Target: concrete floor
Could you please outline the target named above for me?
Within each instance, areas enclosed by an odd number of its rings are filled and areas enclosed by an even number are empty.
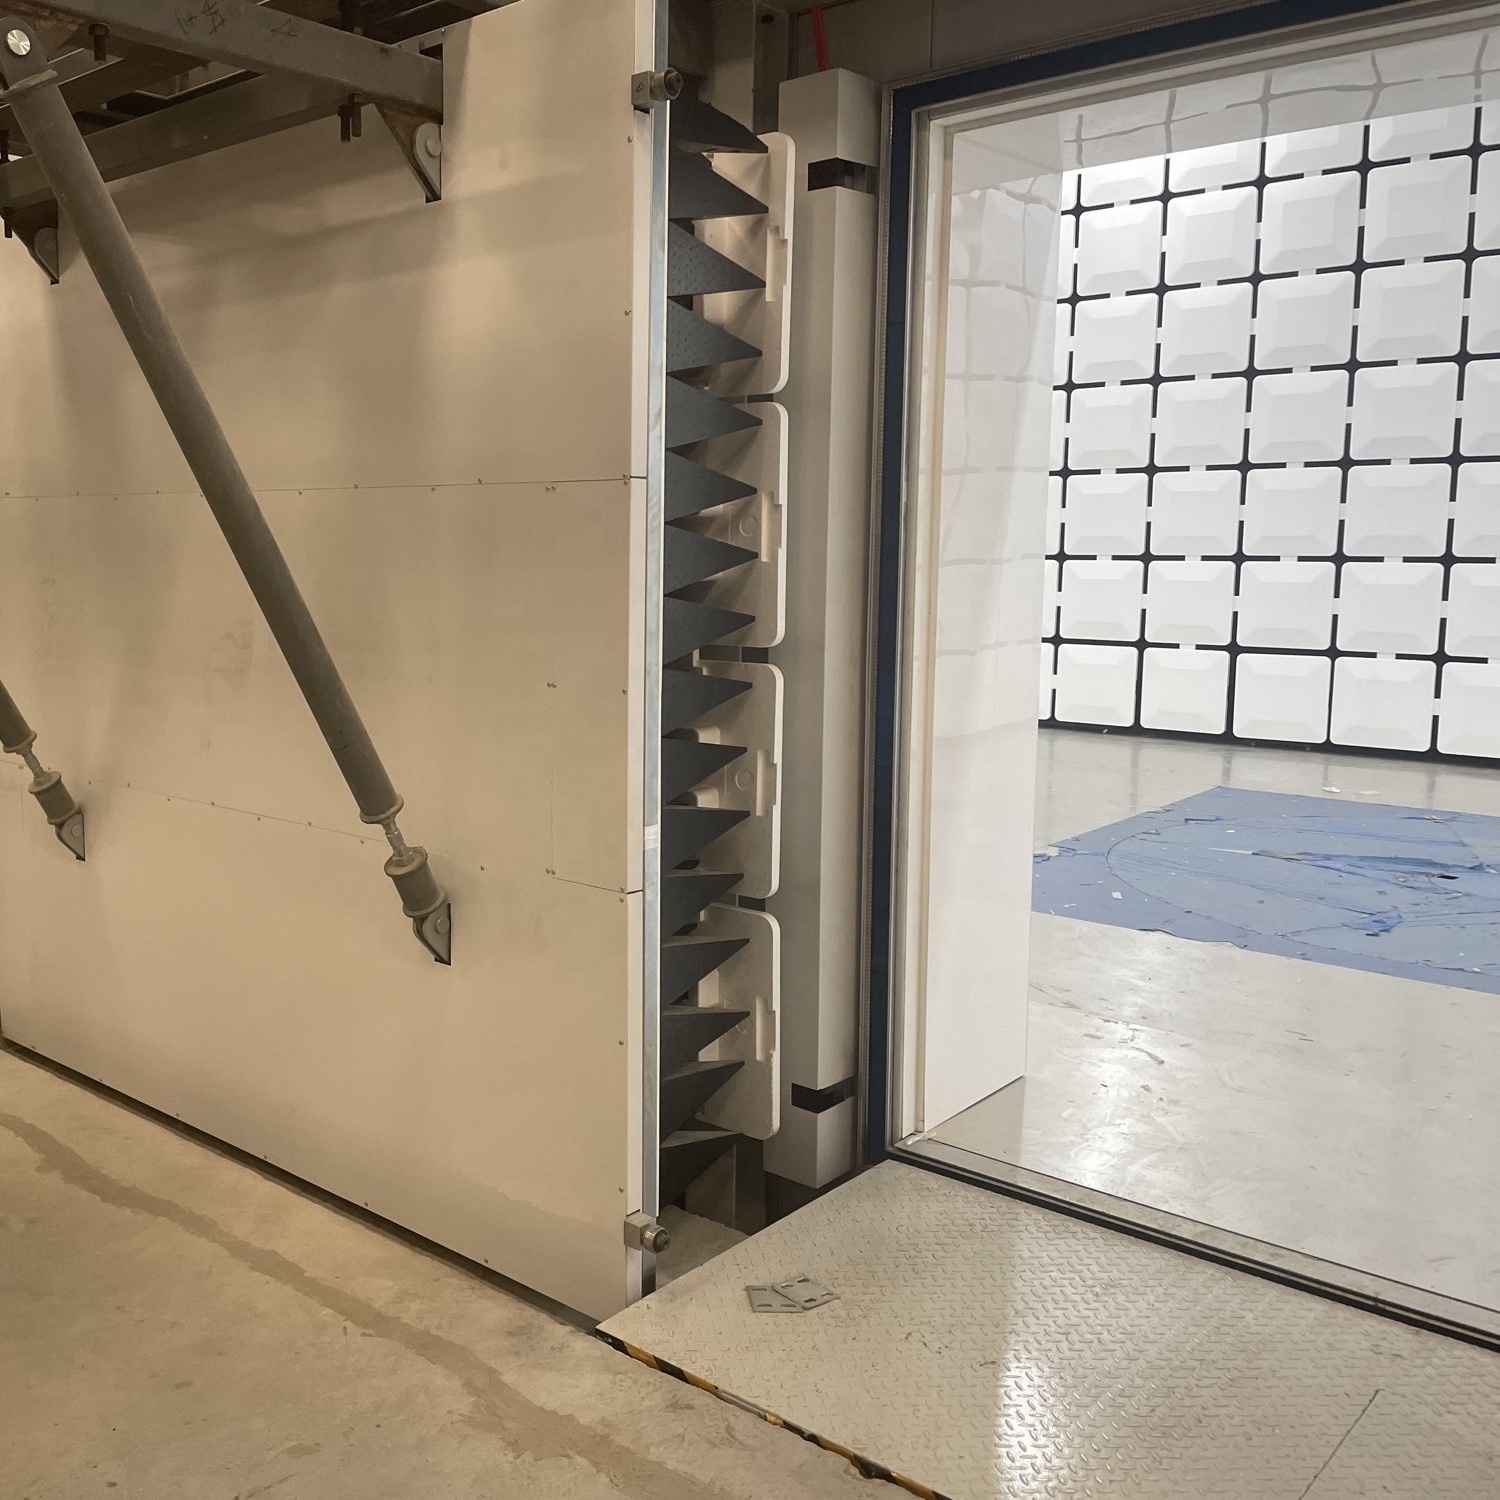
[[[380,1500],[513,1500],[716,1500],[773,1495],[823,1500],[871,1493],[845,1461],[618,1354],[593,1337],[478,1275],[9,1052],[0,1050],[0,1494],[7,1500],[70,1500],[97,1495],[129,1500]]]
[[[1500,996],[1039,913],[1033,918],[1027,1076],[930,1132],[937,1141],[1485,1307],[1500,1305]],[[1219,785],[1500,815],[1500,778],[1485,768],[1064,731],[1043,731],[1038,786],[1038,848]]]

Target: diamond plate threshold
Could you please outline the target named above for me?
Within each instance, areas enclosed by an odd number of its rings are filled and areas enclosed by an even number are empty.
[[[604,1323],[599,1333],[617,1347],[844,1455],[865,1473],[944,1500],[1350,1500],[1371,1495],[1457,1500],[1500,1494],[1500,1355],[919,1169],[887,1161]],[[841,1294],[836,1302],[795,1318],[752,1313],[743,1287],[803,1273]]]

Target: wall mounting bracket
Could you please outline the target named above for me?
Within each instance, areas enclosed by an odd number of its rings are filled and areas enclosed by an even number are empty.
[[[0,683],[0,750],[23,759],[33,778],[27,789],[42,808],[59,841],[81,862],[86,858],[85,821],[82,809],[68,791],[59,772],[47,770],[34,753],[36,736],[5,687]]]

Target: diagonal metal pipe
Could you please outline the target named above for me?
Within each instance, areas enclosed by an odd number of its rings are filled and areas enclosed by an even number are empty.
[[[61,92],[36,29],[20,18],[0,19],[0,78],[7,87],[0,101],[9,105],[72,228],[121,329],[357,803],[362,821],[382,828],[393,850],[384,870],[395,884],[418,937],[440,963],[451,960],[451,910],[422,847],[408,846],[396,821],[404,803],[395,789],[255,497],[137,255],[129,235]]]
[[[34,752],[36,736],[3,683],[0,683],[0,750],[23,759],[33,778],[27,790],[36,798],[60,842],[81,862],[85,857],[85,822],[82,810],[67,789],[59,772],[46,770]]]

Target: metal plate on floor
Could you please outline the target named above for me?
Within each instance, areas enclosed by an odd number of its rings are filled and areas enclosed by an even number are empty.
[[[1500,1464],[1500,1356],[909,1166],[885,1162],[600,1326],[605,1337],[806,1435],[856,1455],[863,1468],[951,1500],[1050,1500],[1073,1494],[1105,1500],[1343,1500],[1379,1493],[1462,1500],[1492,1493]],[[806,1318],[758,1316],[744,1294],[747,1284],[775,1285],[791,1266],[841,1294]]]

